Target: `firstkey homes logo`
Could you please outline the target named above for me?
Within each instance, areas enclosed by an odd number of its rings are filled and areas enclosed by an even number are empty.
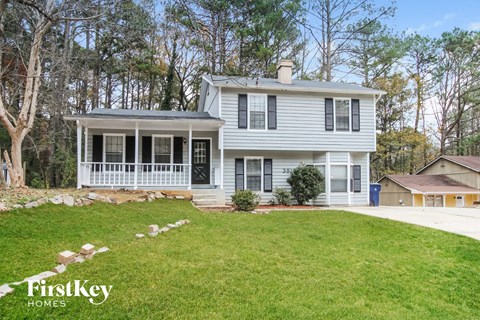
[[[46,280],[37,280],[35,281],[28,281],[28,297],[34,297],[36,296],[52,298],[77,297],[85,297],[92,305],[101,305],[107,300],[114,285],[103,285],[91,284],[89,280],[77,280],[71,281],[65,284],[46,285]],[[44,306],[65,307],[66,303],[63,299],[58,300],[31,300],[28,302],[28,306],[35,306],[39,307]]]

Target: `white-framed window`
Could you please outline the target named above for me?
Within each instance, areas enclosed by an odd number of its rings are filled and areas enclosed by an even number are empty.
[[[348,192],[348,165],[331,165],[330,168],[330,190],[332,193],[343,192]]]
[[[267,95],[263,94],[248,94],[248,129],[253,130],[267,130]]]
[[[350,131],[351,113],[351,99],[343,98],[334,98],[334,109],[335,127],[335,131],[346,131],[346,132]]]
[[[244,170],[245,174],[245,188],[254,191],[263,191],[263,157],[245,157],[245,166]]]
[[[152,135],[152,163],[157,164],[169,164],[173,163],[173,136],[169,135]]]
[[[103,144],[104,142],[103,151],[104,149],[103,156],[103,161],[107,163],[125,163],[125,134],[121,134],[105,133],[103,136]]]

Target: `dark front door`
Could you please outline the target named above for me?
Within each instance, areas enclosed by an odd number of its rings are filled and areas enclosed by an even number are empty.
[[[210,140],[206,139],[193,139],[192,142],[192,184],[210,184],[210,146]]]

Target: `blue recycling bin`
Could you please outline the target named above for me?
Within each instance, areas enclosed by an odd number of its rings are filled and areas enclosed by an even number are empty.
[[[380,204],[380,198],[381,184],[375,183],[371,183],[370,186],[370,206],[379,206]]]

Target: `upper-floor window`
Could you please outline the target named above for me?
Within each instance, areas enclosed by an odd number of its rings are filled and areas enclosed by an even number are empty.
[[[338,98],[325,98],[325,130],[328,131],[347,132],[356,131],[360,131],[360,99]]]
[[[262,130],[266,130],[266,124],[267,102],[267,95],[260,95],[250,94],[248,98],[248,107],[249,129]]]
[[[350,129],[350,100],[348,99],[335,99],[335,130],[338,131],[349,131]]]
[[[273,95],[259,94],[238,94],[238,129],[264,130],[277,129],[277,97]]]

